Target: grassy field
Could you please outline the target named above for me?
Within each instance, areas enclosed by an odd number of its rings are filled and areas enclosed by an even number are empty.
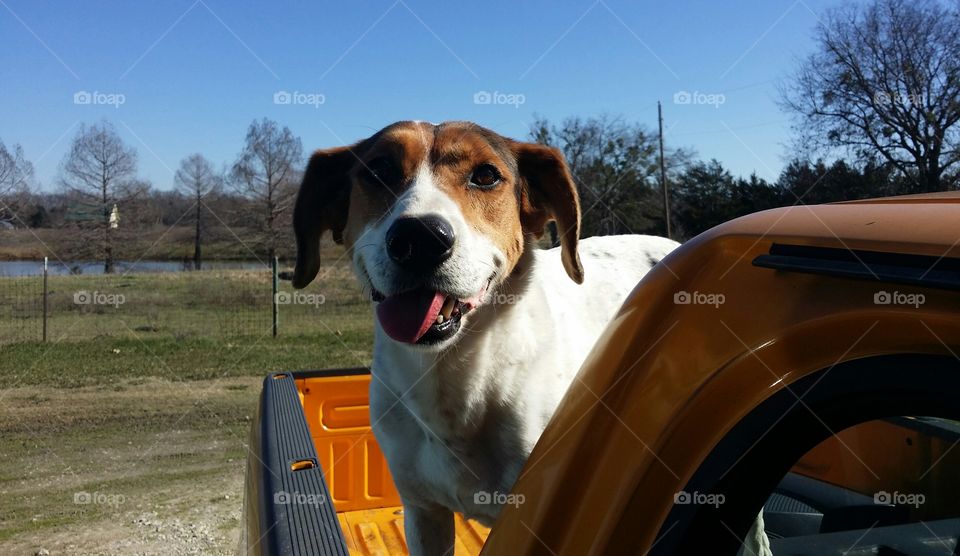
[[[304,292],[324,295],[323,304],[281,305],[281,335],[274,339],[270,333],[270,313],[248,294],[262,291],[270,282],[244,272],[135,275],[124,277],[64,277],[62,282],[51,278],[51,293],[50,343],[31,341],[0,344],[0,540],[1,554],[35,554],[45,548],[51,554],[226,554],[235,552],[239,536],[246,443],[262,377],[273,370],[368,365],[372,338],[369,308],[343,264],[324,267],[325,278]],[[73,304],[73,293],[82,288],[128,296],[119,307]],[[0,336],[37,324],[30,316],[0,313]],[[257,315],[249,324],[241,320],[250,314]],[[229,327],[239,317],[244,326]]]
[[[117,259],[178,260],[193,257],[194,228],[188,226],[156,226],[138,229],[136,235],[127,238],[115,247]],[[43,260],[44,255],[53,260],[69,257],[68,249],[63,247],[64,235],[72,232],[68,229],[48,228],[21,229],[3,230],[0,245],[0,260]],[[203,255],[209,259],[248,260],[255,257],[249,245],[237,240],[238,237],[249,237],[248,232],[242,228],[229,229],[212,225],[203,244]],[[292,242],[288,249],[279,255],[283,257],[293,257]],[[266,259],[261,253],[260,258]]]
[[[267,268],[260,270],[222,270],[164,273],[52,276],[48,277],[48,340],[71,341],[107,338],[150,340],[255,336],[272,333],[272,274]],[[358,311],[368,306],[367,299],[361,294],[341,256],[343,251],[336,245],[325,249],[325,264],[317,280],[303,291],[294,291],[286,281],[280,283],[279,329],[281,334],[321,333],[339,330],[346,335],[362,324]],[[41,276],[0,277],[0,345],[16,342],[41,340],[43,332],[43,281]]]

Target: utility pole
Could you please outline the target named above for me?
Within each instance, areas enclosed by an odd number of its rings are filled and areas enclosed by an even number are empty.
[[[661,180],[663,199],[664,215],[666,226],[666,233],[667,237],[672,239],[672,235],[670,211],[669,197],[664,158],[663,121],[661,101],[658,101],[658,115],[659,137],[659,153]]]

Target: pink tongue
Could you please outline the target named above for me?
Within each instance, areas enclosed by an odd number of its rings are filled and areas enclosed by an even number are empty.
[[[415,290],[391,296],[380,302],[377,308],[377,315],[384,330],[391,338],[399,342],[414,343],[418,341],[434,323],[444,303],[446,296],[439,292],[427,290]]]

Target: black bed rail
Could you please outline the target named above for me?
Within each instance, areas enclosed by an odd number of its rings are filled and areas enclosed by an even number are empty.
[[[265,377],[256,419],[252,427],[248,457],[244,513],[246,522],[243,552],[250,555],[349,556],[343,535],[298,396],[295,380],[301,373],[274,373]]]

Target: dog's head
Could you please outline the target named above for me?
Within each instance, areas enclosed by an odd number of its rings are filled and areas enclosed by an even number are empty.
[[[351,250],[355,273],[377,305],[376,312],[383,330],[395,341],[423,346],[440,346],[453,342],[467,313],[483,304],[493,290],[514,271],[530,236],[540,237],[549,219],[557,222],[564,268],[572,280],[581,284],[584,274],[577,252],[580,210],[576,187],[561,153],[552,147],[514,141],[469,122],[449,122],[437,125],[420,122],[399,122],[352,146],[317,151],[311,157],[295,204],[294,221],[298,252],[293,285],[302,289],[318,274],[320,236],[329,229],[338,243],[344,243]]]

